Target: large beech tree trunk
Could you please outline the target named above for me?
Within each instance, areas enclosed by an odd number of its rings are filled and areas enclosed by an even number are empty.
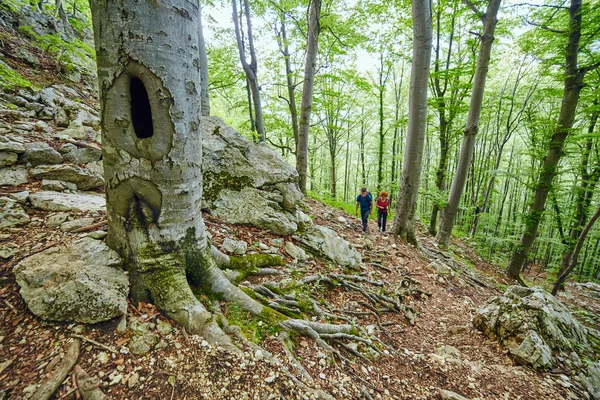
[[[543,162],[540,175],[537,182],[533,201],[528,214],[525,218],[525,229],[517,245],[514,250],[510,261],[506,269],[507,274],[514,278],[518,278],[523,265],[536,237],[538,227],[553,180],[557,172],[557,167],[562,154],[565,141],[572,127],[583,81],[586,70],[578,70],[578,60],[579,44],[581,33],[581,0],[571,0],[570,12],[569,37],[566,52],[564,89],[561,107],[556,126]]]
[[[497,19],[497,14],[502,0],[491,0],[483,17],[483,30],[476,68],[469,110],[458,163],[455,176],[453,180],[446,207],[442,211],[440,215],[440,222],[436,240],[440,245],[447,246],[450,240],[452,231],[459,205],[465,186],[469,169],[472,161],[476,137],[479,129],[479,122],[491,51]]]
[[[412,9],[414,25],[413,30],[413,49],[410,90],[408,132],[402,174],[402,179],[398,199],[396,203],[396,214],[392,233],[411,243],[416,243],[416,237],[414,227],[414,223],[422,163],[427,113],[427,95],[432,43],[432,21],[431,6],[429,0],[413,0]]]
[[[205,39],[204,39],[202,19],[202,10],[200,10],[198,17],[198,26],[199,48],[200,76],[200,80],[201,116],[210,116],[210,104],[209,85],[208,62]]]
[[[299,186],[302,192],[306,195],[306,182],[308,158],[308,147],[310,120],[312,108],[312,99],[317,52],[318,52],[318,37],[320,33],[320,26],[319,22],[321,6],[321,0],[310,0],[310,13],[308,35],[307,52],[305,66],[305,71],[301,103],[296,162],[296,169],[299,175]]]
[[[106,183],[108,230],[107,244],[120,254],[129,273],[133,300],[154,303],[167,315],[191,331],[201,333],[214,342],[227,343],[227,338],[213,321],[211,315],[193,294],[186,276],[192,278],[193,284],[227,296],[225,292],[231,288],[214,263],[201,214],[202,184],[201,164],[202,158],[202,141],[200,123],[198,48],[198,4],[183,0],[171,0],[158,3],[133,0],[91,0],[94,27],[100,94],[104,172]]]

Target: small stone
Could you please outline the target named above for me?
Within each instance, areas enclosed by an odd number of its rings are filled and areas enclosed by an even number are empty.
[[[16,246],[10,245],[6,245],[8,246],[0,246],[0,258],[7,260],[18,254],[18,249]]]
[[[260,361],[264,359],[264,353],[259,349],[257,350],[256,350],[254,354],[254,358],[258,361]]]
[[[265,377],[265,382],[268,383],[272,383],[277,377],[276,375],[272,375],[270,376],[266,378]]]
[[[30,217],[24,210],[21,205],[14,200],[9,198],[4,197],[0,197],[0,228],[8,228],[16,226],[20,226],[26,224],[30,221]]]
[[[48,228],[55,228],[59,226],[63,223],[68,220],[70,214],[66,213],[59,213],[57,214],[53,214],[49,216],[45,224]]]
[[[341,216],[337,218],[337,221],[342,223],[346,223],[347,222],[346,218],[345,218]]]
[[[107,232],[102,230],[96,230],[85,235],[84,237],[89,237],[98,240],[102,240],[107,236]]]
[[[259,242],[258,245],[259,249],[263,251],[267,251],[269,248],[269,246],[262,242]]]
[[[247,249],[247,243],[244,241],[239,241],[228,238],[225,238],[222,245],[220,249],[225,252],[238,255],[242,255],[246,253]]]
[[[172,330],[172,325],[167,322],[160,320],[159,320],[157,324],[156,328],[159,334],[161,334],[163,336],[170,334]]]
[[[60,191],[58,192],[65,190],[65,187],[63,186],[61,181],[55,180],[49,180],[43,179],[41,185],[41,189],[43,190]]]
[[[140,378],[139,374],[136,372],[134,372],[134,373],[130,375],[128,379],[127,384],[130,389],[135,387],[139,382],[139,378]]]
[[[299,261],[304,261],[308,259],[309,257],[305,251],[291,242],[286,242],[284,247],[287,254],[291,256],[293,258]]]
[[[284,243],[284,239],[282,238],[275,238],[269,240],[272,245],[278,248],[280,248],[282,247]]]
[[[12,193],[8,196],[13,199],[19,203],[24,204],[26,203],[29,197],[30,192],[28,191],[20,191],[22,192]]]

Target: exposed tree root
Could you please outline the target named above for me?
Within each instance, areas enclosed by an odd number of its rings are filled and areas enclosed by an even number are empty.
[[[62,383],[66,378],[77,362],[80,352],[80,340],[74,339],[67,349],[63,358],[45,380],[41,384],[30,398],[33,400],[48,400],[62,384]]]

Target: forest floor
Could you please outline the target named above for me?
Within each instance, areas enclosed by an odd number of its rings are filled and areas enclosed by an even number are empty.
[[[459,242],[452,247],[457,263],[465,267],[464,273],[441,274],[430,266],[431,260],[420,250],[378,233],[360,234],[359,220],[331,207],[309,200],[313,222],[334,229],[363,254],[362,274],[392,284],[408,276],[418,283],[419,289],[431,295],[405,299],[419,313],[413,326],[400,314],[382,314],[378,325],[374,315],[357,316],[359,322],[393,350],[371,360],[357,359],[340,349],[354,363],[341,366],[340,360],[332,362],[311,339],[295,337],[295,355],[314,380],[309,386],[321,389],[337,399],[364,398],[395,399],[438,399],[440,389],[450,390],[472,399],[577,399],[568,377],[561,370],[542,373],[515,364],[505,350],[472,327],[471,319],[476,309],[490,296],[502,293],[501,286],[510,284],[498,268],[480,259],[470,248]],[[1,235],[0,244],[13,243],[19,247],[19,255],[9,262],[0,262],[0,390],[6,391],[11,399],[27,398],[60,357],[69,338],[75,335],[94,340],[102,346],[84,340],[78,364],[91,375],[98,378],[103,392],[113,399],[278,399],[308,398],[308,394],[291,382],[279,367],[253,350],[247,349],[242,357],[208,345],[198,336],[188,334],[177,325],[163,338],[164,346],[137,357],[126,350],[131,334],[116,331],[118,321],[92,326],[43,322],[30,312],[21,298],[11,270],[20,259],[49,247],[77,239],[79,235],[46,228],[42,222],[37,228],[29,226]],[[247,241],[250,249],[277,236],[256,228],[228,225],[211,216],[205,215],[207,227],[218,247],[225,236]],[[330,309],[343,311],[360,301],[360,295],[339,287],[319,292]],[[580,309],[585,307],[598,314],[600,303],[597,298],[583,297],[572,285],[562,297]],[[137,307],[129,305],[129,317],[143,321],[167,321],[152,305],[141,304]],[[294,266],[302,275],[340,271],[322,259]],[[291,370],[280,343],[273,336],[259,337],[259,345],[275,355]],[[69,378],[55,394],[56,399],[80,399],[73,380]],[[43,211],[26,210],[41,222],[47,218]],[[420,243],[426,247],[435,248],[430,238],[421,235]],[[224,313],[235,321],[235,310],[223,304]],[[11,190],[36,190],[31,183]],[[282,249],[281,253],[289,266],[295,263]],[[370,220],[370,232],[378,232],[375,223]],[[255,283],[269,278],[252,277]]]

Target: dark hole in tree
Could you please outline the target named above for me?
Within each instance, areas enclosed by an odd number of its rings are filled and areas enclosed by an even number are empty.
[[[132,121],[136,135],[140,139],[153,137],[153,133],[152,112],[149,97],[143,82],[138,78],[132,77],[130,84],[131,110],[131,115]]]

